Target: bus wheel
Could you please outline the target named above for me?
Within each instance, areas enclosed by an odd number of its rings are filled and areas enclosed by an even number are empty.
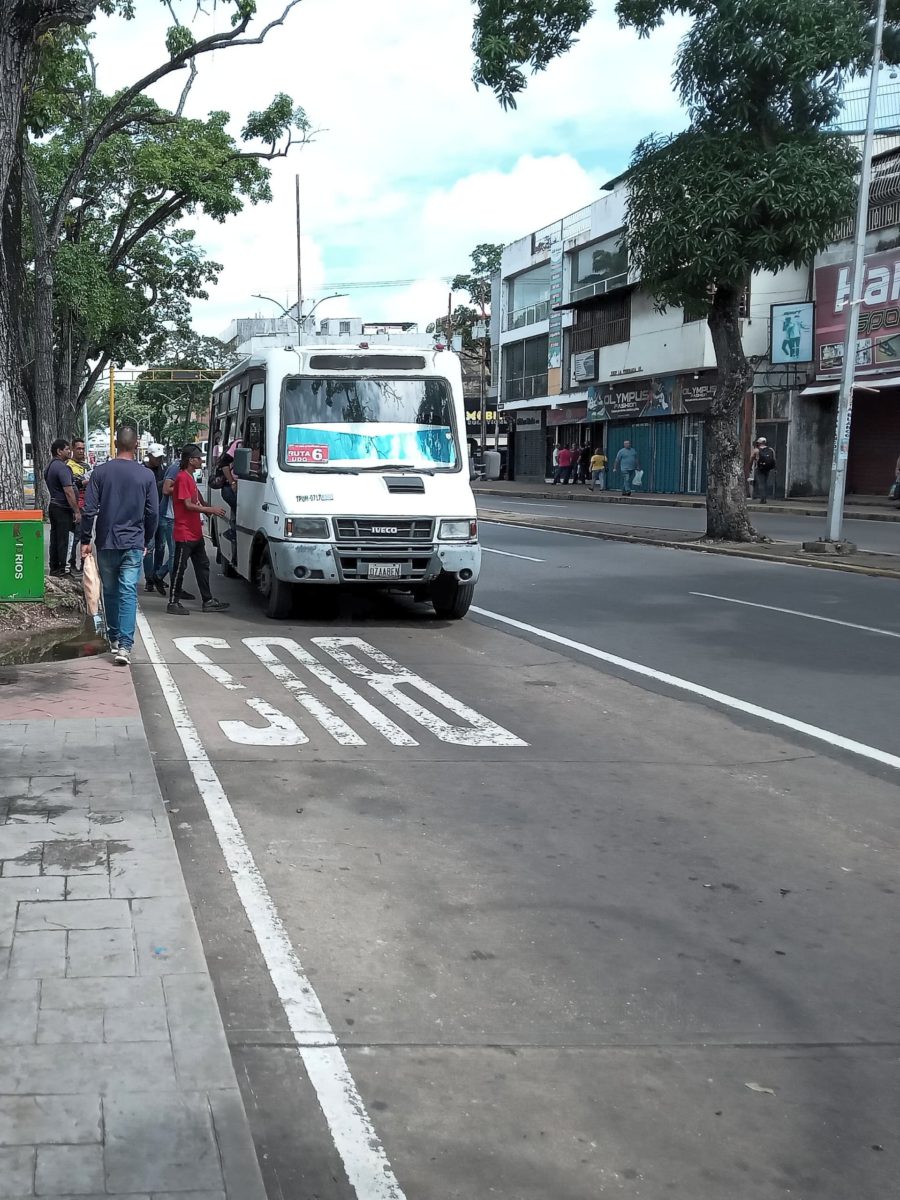
[[[256,575],[256,586],[264,601],[266,615],[273,619],[286,619],[292,615],[295,597],[294,586],[279,579],[276,575],[273,566],[270,551],[267,546],[261,556]]]
[[[465,617],[474,598],[475,584],[470,582],[464,583],[446,574],[441,574],[432,586],[431,593],[431,600],[437,617],[446,620],[457,620]]]

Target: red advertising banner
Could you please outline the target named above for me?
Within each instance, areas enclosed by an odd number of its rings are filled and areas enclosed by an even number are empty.
[[[867,256],[865,260],[862,299],[859,314],[858,336],[856,346],[857,368],[888,368],[895,371],[900,367],[900,248]],[[816,300],[815,339],[816,365],[820,373],[837,374],[842,370],[847,311],[850,295],[850,263],[817,268],[815,272]]]

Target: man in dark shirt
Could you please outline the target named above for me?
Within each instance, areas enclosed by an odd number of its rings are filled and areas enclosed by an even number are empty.
[[[159,521],[153,545],[149,548],[144,560],[145,591],[150,592],[156,591],[165,597],[167,590],[164,580],[172,564],[166,562],[168,546],[162,520]],[[160,514],[162,510],[165,448],[159,443],[151,443],[148,448],[145,466],[152,474],[156,485]]]
[[[98,568],[102,583],[109,641],[118,665],[128,666],[134,641],[137,601],[137,589],[144,552],[153,546],[158,520],[158,498],[154,476],[134,458],[138,439],[134,428],[123,426],[116,433],[117,457],[97,467],[93,472],[87,489],[81,524],[82,556],[87,557],[92,553],[91,536],[95,531]]]
[[[49,508],[50,533],[49,554],[50,576],[61,576],[65,574],[69,537],[73,527],[77,528],[80,512],[72,473],[68,465],[71,452],[69,442],[64,439],[56,439],[50,446],[52,457],[44,476],[50,497]]]

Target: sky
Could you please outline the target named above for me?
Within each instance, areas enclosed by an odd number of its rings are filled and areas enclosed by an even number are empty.
[[[263,44],[203,55],[185,113],[191,117],[226,108],[237,136],[248,112],[264,108],[277,92],[285,92],[304,108],[317,132],[313,142],[272,163],[272,204],[251,206],[221,225],[199,214],[186,221],[210,257],[224,268],[208,300],[195,303],[195,328],[218,336],[235,317],[278,314],[277,306],[253,297],[261,293],[288,305],[296,298],[295,175],[300,174],[304,306],[349,282],[411,280],[394,288],[349,289],[346,298],[324,301],[316,316],[358,316],[366,320],[416,320],[423,326],[447,309],[448,278],[469,268],[469,252],[480,242],[508,243],[592,201],[604,183],[625,168],[634,145],[649,132],[668,132],[684,122],[671,87],[672,58],[685,24],[672,20],[646,41],[618,28],[611,1],[598,0],[596,13],[573,51],[531,80],[515,111],[504,112],[492,94],[471,84],[473,5],[467,0],[428,4],[413,0],[303,0]],[[138,0],[139,16],[132,22],[101,18],[92,27],[99,85],[108,91],[128,84],[165,59],[164,36],[172,17],[157,0]],[[185,76],[176,74],[151,93],[160,103],[175,106]],[[222,6],[194,22],[198,35],[226,25],[228,17]],[[260,0],[256,28],[280,14],[284,0]],[[181,0],[186,20],[195,10],[194,0]]]

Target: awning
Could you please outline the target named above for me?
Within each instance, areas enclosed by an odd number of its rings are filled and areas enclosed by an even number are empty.
[[[517,401],[511,401],[502,403],[500,412],[501,420],[505,413],[537,408],[549,408],[553,402],[552,398],[548,397],[542,397],[540,398]]]
[[[877,393],[883,388],[900,387],[900,376],[863,376],[855,378],[854,385],[854,391]],[[831,380],[819,380],[803,389],[799,394],[804,397],[822,396],[836,394],[839,390],[841,382],[837,379]]]

